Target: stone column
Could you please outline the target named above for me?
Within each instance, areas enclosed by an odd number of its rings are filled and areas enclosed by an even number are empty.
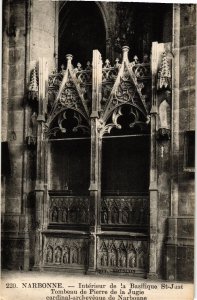
[[[3,142],[8,140],[7,139],[8,117],[8,109],[9,89],[8,83],[9,81],[9,46],[8,48],[9,42],[9,38],[6,31],[6,24],[9,24],[9,14],[10,14],[9,10],[8,1],[4,2],[3,15],[4,19],[4,23],[2,35],[2,104],[1,108],[2,112],[1,133],[1,139]]]
[[[6,27],[5,24],[9,24],[9,10],[8,1],[4,2],[3,11],[3,20],[4,24],[2,34],[2,102],[1,111],[2,115],[1,122],[1,142],[7,142],[8,140],[7,134],[8,126],[8,112],[9,86],[8,84],[9,80],[9,49],[8,47],[9,43],[9,39],[6,31]],[[6,190],[6,176],[4,176],[1,172],[1,213],[4,214],[5,212],[5,202],[6,196],[5,198]]]
[[[177,277],[176,273],[177,247],[177,227],[178,205],[178,199],[179,195],[178,192],[179,186],[178,182],[179,154],[179,74],[180,56],[179,52],[180,42],[180,4],[173,4],[173,38],[172,49],[174,57],[173,61],[172,74],[172,115],[171,154],[171,194],[170,217],[168,221],[169,230],[168,233],[167,249],[166,266],[166,279],[173,280]]]
[[[178,216],[178,165],[179,143],[179,75],[180,55],[179,51],[180,43],[180,4],[174,4],[173,7],[173,46],[174,62],[172,70],[173,70],[172,78],[173,82],[172,83],[173,87],[172,92],[172,96],[173,100],[172,105],[172,138],[171,142],[172,152],[172,169],[171,192],[171,216]]]
[[[157,171],[157,145],[156,140],[157,120],[158,116],[156,98],[156,77],[158,66],[158,43],[154,42],[152,45],[152,62],[151,60],[152,68],[152,106],[150,114],[151,114],[151,143],[150,156],[151,154],[150,161],[150,184],[149,188],[150,198],[150,218],[149,225],[150,223],[149,232],[150,237],[149,254],[149,269],[148,278],[157,278],[157,210],[158,194]]]
[[[46,171],[47,159],[46,142],[44,136],[44,130],[45,114],[47,105],[47,101],[46,96],[47,88],[48,68],[46,60],[44,58],[39,60],[39,111],[37,120],[38,124],[37,135],[37,162],[36,185],[35,191],[36,199],[36,239],[35,264],[34,268],[42,268],[42,231],[47,225],[47,175]]]
[[[98,129],[99,123],[99,112],[101,95],[102,73],[102,63],[101,56],[98,50],[93,50],[93,60],[92,67],[93,65],[92,74],[93,79],[92,86],[92,103],[91,126],[91,160],[90,183],[90,215],[91,219],[90,230],[90,244],[91,246],[89,263],[90,261],[89,271],[96,271],[97,243],[96,234],[100,229],[100,212],[101,190],[101,151],[102,141],[99,135]]]

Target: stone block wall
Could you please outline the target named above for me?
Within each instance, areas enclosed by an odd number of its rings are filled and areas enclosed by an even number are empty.
[[[184,217],[178,228],[178,240],[179,240],[177,252],[177,280],[191,280],[193,277],[194,251],[193,253],[194,239],[194,218],[194,204],[195,200],[194,189],[194,173],[186,171],[185,160],[186,150],[185,139],[186,131],[195,130],[195,104],[196,62],[196,5],[189,4],[191,5],[181,5],[180,8],[180,80],[180,99],[179,106],[180,104],[179,115],[180,125],[179,129],[180,135],[179,162],[179,196],[178,215]]]
[[[11,173],[6,177],[2,178],[3,189],[2,210],[2,252],[3,268],[29,268],[29,241],[28,226],[28,222],[31,222],[32,217],[28,214],[29,210],[27,202],[28,194],[35,186],[35,182],[31,181],[30,171],[32,155],[27,149],[26,138],[29,128],[31,113],[31,109],[28,102],[28,87],[30,79],[30,72],[38,58],[44,56],[48,59],[49,67],[54,68],[55,57],[54,50],[55,44],[54,40],[55,32],[55,10],[56,6],[55,2],[50,1],[42,3],[38,1],[9,0],[4,2],[3,11],[3,58],[2,111],[2,140],[8,142]]]
[[[2,130],[3,136],[3,140],[8,142],[11,172],[7,178],[4,178],[5,185],[4,192],[3,214],[2,218],[4,231],[2,235],[2,242],[3,258],[4,267],[16,268],[20,268],[24,266],[24,252],[23,248],[24,244],[25,231],[23,225],[21,228],[22,218],[25,225],[25,217],[23,213],[24,203],[24,192],[23,194],[24,182],[23,174],[24,168],[24,151],[25,147],[24,142],[24,104],[26,68],[26,54],[25,50],[26,44],[26,1],[4,1],[4,7],[3,46],[3,75],[2,122],[3,126]],[[14,259],[17,255],[18,259]]]
[[[31,5],[31,9],[30,28],[30,46],[29,50],[30,54],[30,65],[38,61],[39,57],[45,57],[48,63],[50,73],[54,69],[57,58],[57,51],[58,43],[57,45],[58,15],[58,2],[47,0],[49,1],[44,1],[34,0]]]
[[[196,5],[181,5],[180,8],[180,75],[180,86],[179,119],[180,140],[179,161],[179,184],[180,198],[178,210],[180,215],[184,215],[189,216],[194,215],[194,173],[191,173],[184,171],[184,167],[185,160],[184,156],[185,146],[185,132],[191,130],[195,130],[195,92],[196,58]]]
[[[196,45],[196,6],[193,4],[185,4],[180,6],[174,5],[174,31],[175,35],[174,46],[174,67],[175,73],[174,90],[174,96],[173,100],[175,104],[174,109],[174,130],[173,134],[175,137],[172,143],[173,155],[172,168],[172,177],[174,181],[172,186],[171,203],[171,216],[168,221],[167,258],[167,279],[173,279],[189,281],[193,280],[194,259],[193,255],[194,239],[194,170],[186,168],[185,162],[186,150],[186,131],[195,130],[195,85]]]
[[[11,160],[11,176],[7,182],[6,191],[6,198],[5,211],[11,213],[20,213],[22,209],[22,181],[24,145],[23,141],[24,139],[24,104],[25,82],[25,69],[26,65],[25,56],[25,45],[26,41],[25,37],[26,29],[26,21],[25,17],[26,7],[25,1],[11,1],[9,4],[9,23],[6,23],[4,30],[7,29],[8,41],[7,45],[8,49],[8,60],[9,64],[8,73],[8,98],[7,111],[8,115],[7,130],[7,135],[9,143],[9,147]],[[16,26],[15,32],[13,31]]]

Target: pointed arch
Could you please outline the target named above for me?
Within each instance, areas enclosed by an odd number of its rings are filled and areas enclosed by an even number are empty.
[[[64,58],[67,53],[72,53],[74,56],[74,62],[77,63],[80,58],[83,66],[87,61],[92,59],[91,54],[93,49],[99,49],[105,57],[106,51],[106,38],[108,38],[108,31],[106,12],[103,6],[97,2],[75,1],[67,1],[62,5],[60,5],[59,14],[59,51],[58,49],[59,68],[63,62],[64,64]]]

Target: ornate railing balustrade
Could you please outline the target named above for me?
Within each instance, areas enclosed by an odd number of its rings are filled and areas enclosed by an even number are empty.
[[[79,197],[75,196],[51,196],[49,202],[49,224],[89,224],[89,198],[80,196]]]
[[[138,80],[146,80],[151,78],[150,65],[149,61],[148,63],[148,58],[146,55],[141,63],[140,63],[137,56],[135,56],[132,62],[129,63],[129,66],[132,70]],[[117,79],[118,74],[121,64],[119,63],[119,59],[117,59],[113,67],[110,62],[107,58],[104,64],[103,62],[102,71],[102,83],[116,82],[115,81],[116,77]],[[83,69],[81,64],[79,63],[78,63],[76,68],[72,67],[73,72],[78,80],[79,84],[84,85],[92,85],[92,66],[90,62],[87,62],[87,66]],[[65,72],[64,66],[63,65],[61,71],[54,70],[52,74],[49,75],[48,84],[49,93],[54,90],[58,92]]]
[[[101,225],[109,225],[113,226],[122,225],[130,225],[141,228],[148,225],[148,202],[149,198],[145,196],[107,196],[101,198]],[[89,208],[89,204],[90,198],[86,196],[51,196],[49,202],[49,224],[89,224],[90,213]]]
[[[148,226],[148,213],[147,215],[148,207],[148,202],[149,198],[145,196],[108,196],[102,198],[101,203],[101,224],[106,225],[131,225],[141,227]]]

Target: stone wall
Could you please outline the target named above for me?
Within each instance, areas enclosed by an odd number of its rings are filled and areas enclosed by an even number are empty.
[[[31,64],[36,61],[38,61],[39,57],[45,57],[48,63],[49,68],[49,72],[53,71],[55,66],[57,57],[57,40],[58,18],[58,2],[47,0],[49,1],[45,1],[33,0],[32,2],[31,9],[30,30],[30,60]]]
[[[171,191],[171,216],[168,223],[167,256],[167,279],[188,280],[192,280],[193,276],[194,256],[193,258],[194,236],[194,171],[185,168],[186,143],[185,136],[187,130],[195,130],[195,90],[196,38],[195,34],[196,22],[196,6],[192,5],[174,5],[174,65],[174,69],[173,112],[173,121],[172,158]]]
[[[194,173],[184,171],[184,165],[185,161],[184,157],[185,143],[185,132],[191,130],[195,130],[195,93],[196,49],[196,9],[195,5],[181,5],[180,8],[180,77],[180,86],[179,119],[180,140],[179,159],[179,186],[180,196],[178,209],[179,215],[184,216],[190,216],[194,215]]]
[[[24,209],[24,180],[23,176],[24,168],[24,152],[25,148],[24,141],[24,125],[25,115],[24,108],[25,96],[26,60],[26,8],[26,1],[5,1],[4,4],[5,13],[4,17],[3,40],[3,57],[4,61],[3,68],[3,94],[2,105],[3,139],[8,142],[11,169],[11,173],[5,180],[6,185],[5,190],[5,200],[4,211],[5,215],[2,217],[4,233],[7,239],[3,239],[2,248],[5,250],[4,265],[11,268],[18,268],[23,266],[24,254],[23,249],[24,245],[25,227],[25,219],[23,215]],[[16,239],[19,233],[20,238]],[[15,248],[12,253],[11,248]]]
[[[25,48],[26,42],[25,38],[26,30],[26,21],[25,17],[26,13],[26,8],[25,1],[16,1],[10,2],[9,11],[9,23],[7,23],[4,29],[8,31],[8,60],[9,64],[8,79],[8,104],[7,108],[8,116],[7,131],[11,161],[11,177],[7,183],[6,194],[6,212],[13,213],[21,213],[22,207],[22,177],[23,159],[24,145],[23,143],[24,137],[23,133],[24,111],[25,76],[26,72],[25,70],[26,64],[25,57],[26,59]],[[15,25],[16,29],[14,30]]]
[[[179,240],[177,252],[177,280],[191,280],[193,277],[193,266],[194,260],[193,260],[194,226],[194,208],[195,199],[194,190],[194,173],[186,171],[185,158],[186,153],[185,137],[186,131],[195,130],[195,106],[196,60],[196,6],[191,4],[192,5],[181,5],[180,8],[180,86],[179,119],[179,132],[180,136],[179,145],[179,196],[178,215],[185,218],[177,220],[181,223],[178,226],[178,238]],[[184,240],[184,242],[180,242],[180,240]]]
[[[44,4],[39,1],[10,1],[4,1],[3,14],[4,18],[3,23],[3,57],[2,124],[2,134],[3,140],[8,142],[11,170],[11,174],[2,180],[3,186],[2,219],[3,223],[2,227],[3,231],[2,237],[3,267],[14,268],[29,268],[29,243],[28,226],[28,219],[31,220],[31,216],[28,217],[29,207],[27,202],[28,194],[34,186],[35,182],[31,181],[30,171],[30,167],[36,168],[30,164],[32,154],[28,151],[26,143],[26,138],[29,128],[31,114],[32,112],[28,102],[28,88],[30,77],[30,71],[37,61],[39,57],[45,56],[48,60],[50,70],[54,68],[55,57],[54,50],[55,45],[54,38],[56,30],[55,23],[55,12],[56,6],[55,2],[45,1]]]

